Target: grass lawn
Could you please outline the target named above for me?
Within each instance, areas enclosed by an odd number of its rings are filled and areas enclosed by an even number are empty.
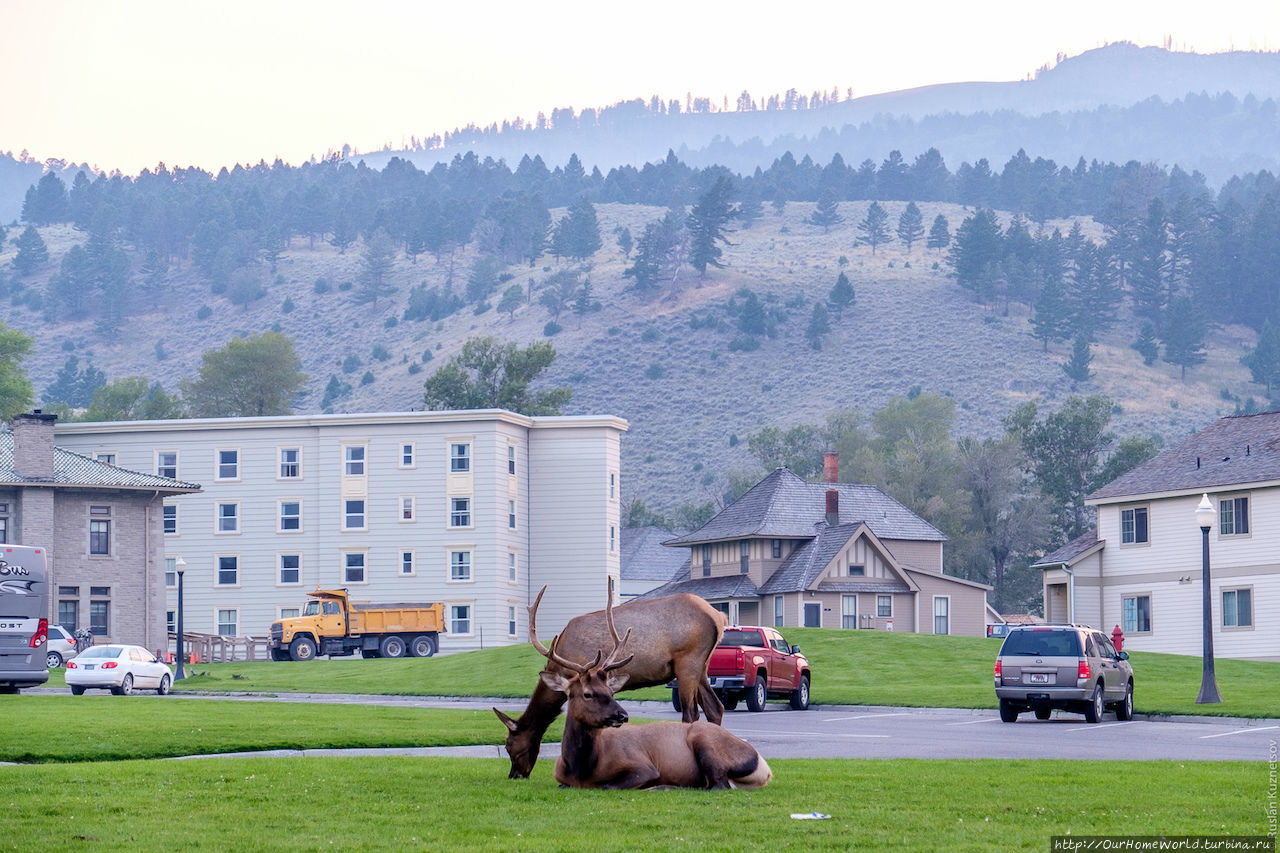
[[[992,639],[871,631],[789,628],[784,633],[791,642],[799,644],[813,666],[812,697],[814,703],[995,708],[991,669],[1001,641]],[[544,660],[528,644],[424,659],[339,659],[328,661],[201,664],[189,668],[195,675],[177,684],[178,691],[298,692],[510,697],[522,700],[530,695]],[[1280,712],[1280,662],[1250,662],[1220,659],[1216,662],[1217,682],[1224,702],[1211,706],[1195,705],[1202,670],[1199,657],[1134,652],[1131,661],[1135,671],[1135,708],[1141,713],[1271,717]],[[627,697],[667,700],[670,692],[660,687],[627,693]],[[61,685],[61,670],[51,673],[51,686]]]
[[[665,850],[736,851],[745,849],[850,850],[1045,851],[1051,835],[1158,834],[1264,834],[1265,763],[1171,762],[781,760],[773,762],[775,781],[762,790],[617,792],[559,789],[541,764],[530,780],[507,780],[505,759],[345,758],[213,759],[0,767],[0,790],[5,791],[5,845],[21,849],[310,850],[321,849],[469,851],[598,851]],[[829,813],[830,820],[793,820],[791,813]]]

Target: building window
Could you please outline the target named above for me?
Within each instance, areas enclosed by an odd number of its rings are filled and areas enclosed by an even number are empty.
[[[514,445],[509,445],[507,449],[507,458],[508,474],[513,477],[516,473],[516,449]]]
[[[456,635],[469,635],[471,632],[471,605],[450,605],[450,622],[449,633]]]
[[[749,569],[750,544],[749,540],[742,540],[740,543],[740,574],[747,574]]]
[[[1252,627],[1251,588],[1222,590],[1222,627]]]
[[[300,478],[300,464],[301,450],[297,448],[279,448],[279,460],[278,479],[295,479]]]
[[[238,611],[234,609],[218,609],[217,614],[217,633],[222,636],[238,636]]]
[[[361,499],[344,500],[343,530],[364,530],[366,525],[365,508],[365,501]]]
[[[90,629],[94,636],[99,637],[110,636],[110,600],[90,600]]]
[[[508,636],[514,637],[517,631],[516,608],[517,607],[509,605],[508,608],[507,618]]]
[[[278,506],[278,532],[301,532],[301,501],[279,501]]]
[[[98,452],[93,455],[94,460],[106,465],[116,466],[116,454],[108,452]]]
[[[221,586],[234,586],[238,585],[238,556],[224,555],[216,557],[217,572],[216,585]]]
[[[89,519],[89,554],[105,556],[110,554],[110,520],[104,519]]]
[[[297,554],[280,554],[279,559],[278,581],[279,585],[295,585],[301,583],[301,556]]]
[[[165,588],[176,588],[177,584],[176,563],[176,558],[167,556],[164,558],[165,566]]]
[[[1246,535],[1250,532],[1249,521],[1249,497],[1223,498],[1219,505],[1220,522],[1219,527],[1219,534],[1224,536],[1229,535]]]
[[[471,444],[462,442],[453,442],[449,443],[450,465],[449,469],[451,473],[469,473],[471,470]]]
[[[784,623],[784,603],[783,596],[778,595],[773,598],[773,623],[774,627],[781,627]]]
[[[508,553],[508,579],[509,583],[516,583],[518,580],[518,572],[517,553],[513,551]]]
[[[949,597],[942,596],[938,596],[933,599],[934,621],[933,632],[936,634],[949,634]]]
[[[166,630],[170,633],[176,633],[176,610],[166,610]]]
[[[1149,594],[1122,597],[1122,615],[1123,631],[1127,634],[1151,632],[1151,602]]]
[[[608,496],[610,500],[614,500],[616,498],[617,490],[617,474],[614,472],[610,472],[609,477]]]
[[[164,535],[176,535],[178,532],[178,505],[174,504],[165,504],[162,508],[162,515],[163,531]]]
[[[711,575],[711,547],[708,543],[701,546],[702,554],[702,577],[708,577]]]
[[[508,500],[508,529],[515,530],[517,525],[516,500]]]
[[[0,516],[0,544],[8,543],[8,522],[9,520],[7,516]]]
[[[772,558],[777,559],[781,558],[782,554],[782,539],[773,539],[771,545],[771,554]]]
[[[157,451],[156,456],[156,475],[177,480],[178,472],[178,451]]]
[[[278,618],[280,619],[297,618],[300,614],[300,608],[296,606],[284,607],[278,608]]]
[[[59,595],[69,595],[74,597],[67,599],[59,599],[57,609],[58,623],[68,630],[74,632],[79,624],[78,611],[78,603],[79,587],[59,587]]]
[[[469,497],[455,497],[450,499],[450,504],[449,527],[467,527],[471,526],[471,501]]]
[[[854,577],[865,577],[865,565],[861,564],[851,564],[849,567],[849,576]]]
[[[239,532],[238,519],[238,503],[217,503],[217,514],[215,532],[221,534]]]
[[[877,595],[877,617],[884,618],[890,618],[893,616],[892,605],[893,600],[891,595]]]
[[[450,582],[468,582],[472,581],[471,560],[471,551],[451,551],[449,557],[450,571],[449,578]]]
[[[365,552],[346,552],[344,556],[344,583],[366,583]]]
[[[399,499],[399,521],[413,521],[415,517],[415,498],[412,496],[401,496]]]
[[[347,476],[365,476],[366,447],[362,445],[345,445],[344,450],[344,466],[343,473]]]
[[[853,595],[843,595],[841,598],[841,627],[845,629],[855,629],[858,627],[857,620],[857,597]]]
[[[239,479],[239,453],[237,449],[220,449],[215,451],[216,463],[215,480],[234,480]]]
[[[402,443],[400,446],[400,456],[399,467],[403,469],[415,468],[415,447],[414,443]]]
[[[413,550],[405,550],[400,553],[400,575],[407,576],[415,574],[415,556]]]
[[[616,550],[616,527],[613,525],[609,525],[609,553],[614,553]]]
[[[1148,515],[1148,507],[1133,507],[1121,509],[1121,538],[1122,544],[1144,544],[1149,542]]]

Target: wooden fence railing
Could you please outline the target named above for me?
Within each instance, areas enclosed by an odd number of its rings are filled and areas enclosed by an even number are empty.
[[[269,660],[268,637],[232,637],[184,631],[184,645],[187,663],[195,663]],[[177,660],[177,632],[168,632],[168,657]]]

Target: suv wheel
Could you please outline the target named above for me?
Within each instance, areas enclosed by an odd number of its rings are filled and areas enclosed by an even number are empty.
[[[1085,710],[1085,718],[1087,722],[1092,724],[1099,723],[1103,716],[1105,708],[1104,698],[1102,684],[1095,685],[1089,704]]]
[[[1127,685],[1125,698],[1115,706],[1115,711],[1117,719],[1121,721],[1127,721],[1133,718],[1133,685],[1131,681]]]
[[[1016,722],[1020,712],[1006,699],[1001,699],[999,703],[999,711],[1002,722],[1008,723],[1012,723]]]

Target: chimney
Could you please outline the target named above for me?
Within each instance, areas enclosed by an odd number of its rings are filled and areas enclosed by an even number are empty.
[[[839,494],[837,489],[830,488],[826,491],[825,512],[826,521],[829,526],[835,526],[839,524]]]
[[[14,416],[11,427],[14,447],[14,469],[23,479],[50,480],[54,478],[54,426],[57,416],[52,414],[44,414],[38,408],[30,414],[21,414]]]
[[[838,481],[838,453],[833,451],[824,452],[823,465],[824,481],[833,486],[827,489],[825,499],[825,516],[828,526],[835,526],[839,524],[839,492],[834,486]]]

